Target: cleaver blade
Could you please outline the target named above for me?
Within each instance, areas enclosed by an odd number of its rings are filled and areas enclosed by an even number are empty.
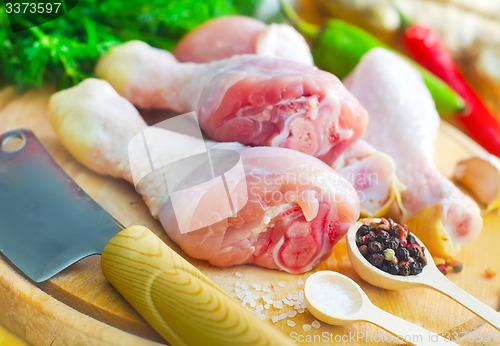
[[[35,282],[45,281],[72,264],[87,256],[101,253],[110,239],[125,228],[81,189],[61,168],[41,144],[31,131],[24,129],[19,129],[1,135],[0,166],[0,250],[10,261]],[[14,149],[9,149],[9,142],[16,142]]]

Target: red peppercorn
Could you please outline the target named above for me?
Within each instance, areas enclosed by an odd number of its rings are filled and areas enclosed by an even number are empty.
[[[407,241],[405,237],[401,237],[403,238],[400,238],[399,242],[400,242],[399,246],[405,248],[406,248],[407,244]]]
[[[440,263],[442,264],[437,264],[437,267],[443,275],[447,275],[448,273],[448,268],[446,264]]]

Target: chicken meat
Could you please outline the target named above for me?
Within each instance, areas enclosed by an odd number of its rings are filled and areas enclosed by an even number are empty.
[[[428,247],[433,255],[444,258],[455,255],[460,246],[474,239],[482,229],[482,219],[479,208],[473,200],[464,194],[449,180],[439,172],[434,162],[434,153],[440,120],[429,92],[416,69],[398,55],[382,48],[375,48],[366,54],[355,69],[344,81],[347,88],[355,95],[370,114],[370,121],[364,139],[376,148],[385,152],[394,159],[396,166],[396,173],[406,187],[402,194],[403,220]]]
[[[288,24],[274,24],[267,25],[261,21],[250,17],[236,16],[226,16],[210,20],[192,30],[180,40],[172,52],[180,62],[191,62],[202,63],[229,58],[235,55],[251,54],[266,55],[281,57],[309,65],[313,65],[313,59],[308,45],[303,36]]]
[[[236,141],[246,145],[283,147],[297,150],[318,157],[329,164],[364,133],[367,122],[367,113],[336,77],[315,67],[280,58],[256,55],[240,55],[206,64],[180,63],[169,52],[154,48],[140,41],[132,41],[113,48],[99,60],[96,70],[97,75],[108,81],[120,94],[139,107],[148,108],[168,109],[179,113],[196,112],[201,127],[214,141],[227,142]]]
[[[312,54],[303,37],[292,27],[286,24],[274,24],[268,25],[256,19],[242,16],[228,16],[210,20],[189,32],[178,44],[172,52],[179,61],[186,62],[208,63],[217,60],[248,53],[281,57],[285,59],[298,61],[309,65],[313,64]],[[331,165],[345,178],[353,184],[360,198],[362,216],[374,217],[383,215],[392,205],[394,201],[400,202],[400,193],[405,188],[395,174],[395,165],[392,159],[386,154],[376,149],[364,140],[360,139],[347,148]]]
[[[235,214],[207,226],[185,232],[180,232],[169,195],[157,192],[162,191],[163,177],[153,175],[141,193],[153,216],[159,220],[170,238],[192,257],[206,260],[215,266],[227,266],[250,263],[269,268],[275,268],[294,273],[301,273],[311,269],[332,253],[333,246],[359,217],[359,199],[353,187],[326,164],[313,157],[294,150],[276,147],[247,147],[237,143],[218,143],[206,141],[208,148],[228,148],[239,153],[244,169],[244,177],[248,199]],[[132,139],[148,128],[151,160],[156,163],[162,155],[175,160],[185,149],[197,144],[198,139],[164,129],[148,127],[134,106],[121,96],[104,80],[88,79],[74,87],[58,92],[51,97],[48,111],[50,122],[64,145],[76,159],[89,168],[99,173],[121,178],[134,182],[130,161],[133,155],[127,148]],[[204,187],[202,196],[196,200],[195,212],[209,213],[227,196],[219,195],[210,180]],[[196,173],[196,168],[172,172],[180,185],[185,178]],[[242,186],[239,181],[235,186]]]

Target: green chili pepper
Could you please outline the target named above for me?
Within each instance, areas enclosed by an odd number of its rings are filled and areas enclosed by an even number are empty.
[[[312,41],[312,53],[316,66],[335,75],[341,79],[347,76],[354,68],[365,53],[376,47],[382,47],[394,51],[375,37],[363,30],[344,21],[337,19],[329,19],[322,28],[306,22],[299,17],[290,6],[281,2],[285,14],[301,33]],[[420,72],[424,81],[434,100],[436,108],[441,116],[450,116],[465,111],[466,107],[464,100],[443,81],[405,56]]]

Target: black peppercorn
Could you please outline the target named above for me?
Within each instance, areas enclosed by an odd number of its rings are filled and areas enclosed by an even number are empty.
[[[380,268],[382,270],[386,272],[389,272],[390,266],[390,264],[386,261],[385,260]]]
[[[406,236],[407,242],[407,244],[416,244],[416,240],[414,236],[412,234],[408,234],[407,238]]]
[[[396,249],[396,256],[400,262],[401,261],[406,262],[410,256],[410,253],[407,248],[402,247],[400,247]]]
[[[423,268],[426,264],[427,266],[427,261],[426,257],[422,254],[422,256],[418,257],[417,260],[420,264],[421,262],[421,264]]]
[[[368,247],[368,252],[371,253],[378,253],[382,252],[383,248],[382,244],[381,243],[377,241],[373,241],[367,245]]]
[[[376,238],[379,242],[384,243],[389,240],[390,236],[390,235],[387,231],[383,230],[382,230],[377,234]]]
[[[416,275],[422,272],[422,267],[420,263],[418,262],[411,262],[409,266],[411,276],[412,275]]]
[[[398,248],[399,244],[399,240],[395,237],[391,237],[387,242],[385,242],[384,246],[387,250],[387,248],[394,250],[396,250]]]
[[[371,231],[366,235],[365,236],[365,243],[367,244],[372,242],[375,241],[376,237],[375,233],[372,231]]]
[[[389,273],[393,275],[399,275],[400,271],[400,269],[398,265],[396,264],[397,265],[392,264],[389,269]]]
[[[358,229],[357,234],[359,236],[364,236],[368,234],[371,230],[371,227],[368,225],[363,225]]]
[[[419,247],[418,246],[414,246],[409,248],[409,253],[412,258],[417,259],[421,256],[422,252],[421,252]]]
[[[368,247],[365,245],[361,245],[359,248],[360,253],[365,257],[368,255]]]
[[[400,275],[404,276],[408,276],[410,273],[410,266],[408,262],[400,262],[399,266],[400,268]]]
[[[396,224],[389,229],[389,234],[394,237],[399,238],[400,238],[401,234],[401,229]]]
[[[401,247],[397,249],[396,250],[396,255],[399,261],[404,261],[404,262],[408,261],[409,257],[409,252],[406,248],[402,247]]]
[[[384,260],[384,258],[382,254],[380,253],[374,253],[370,255],[369,255],[367,259],[371,264],[377,267],[379,267],[383,264]]]
[[[356,243],[357,247],[359,247],[365,244],[365,241],[363,236],[358,236],[360,237],[356,237]]]

